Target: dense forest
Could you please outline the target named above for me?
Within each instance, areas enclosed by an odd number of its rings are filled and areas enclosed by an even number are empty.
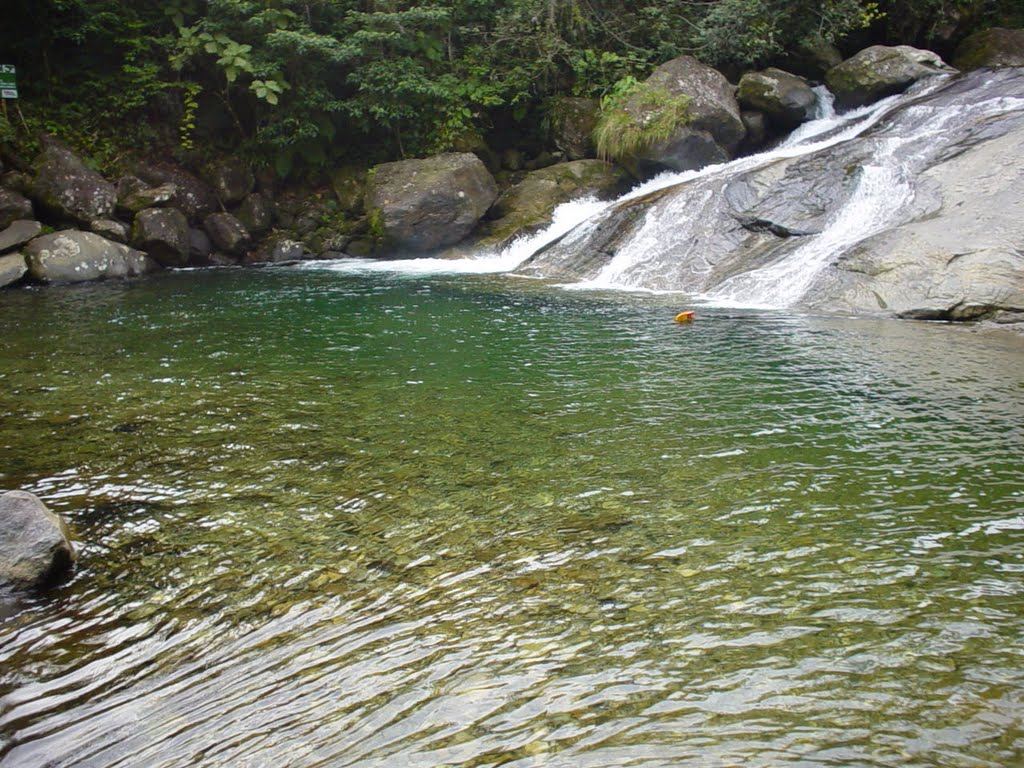
[[[11,112],[0,125],[0,139],[29,139],[45,130],[89,152],[101,166],[115,166],[122,153],[143,147],[195,161],[210,153],[232,151],[274,170],[280,178],[297,178],[325,165],[357,160],[360,164],[461,148],[485,138],[491,146],[542,145],[552,95],[613,98],[666,60],[687,52],[729,74],[757,66],[791,62],[822,41],[851,51],[873,42],[914,44],[946,52],[973,29],[993,23],[1020,25],[1024,15],[1017,0],[827,0],[823,2],[766,0],[607,2],[600,0],[441,0],[430,2],[351,0],[176,0],[162,4],[134,0],[16,0],[5,4],[5,29],[2,58],[18,66],[22,118]]]

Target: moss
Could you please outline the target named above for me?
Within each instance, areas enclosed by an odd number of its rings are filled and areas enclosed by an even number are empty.
[[[599,157],[605,160],[630,161],[652,146],[669,138],[678,128],[687,124],[690,119],[689,109],[690,97],[683,95],[674,95],[663,88],[643,83],[636,83],[603,104],[594,134]]]
[[[367,218],[368,230],[368,235],[376,241],[383,241],[386,235],[385,224],[382,210],[378,208],[374,208],[369,211]]]

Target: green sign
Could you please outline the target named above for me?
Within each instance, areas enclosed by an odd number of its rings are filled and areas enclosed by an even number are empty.
[[[16,77],[16,69],[14,65],[4,64],[0,64],[0,99],[17,99],[18,95]]]

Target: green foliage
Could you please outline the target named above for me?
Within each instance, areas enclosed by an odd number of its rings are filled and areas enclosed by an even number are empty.
[[[600,158],[607,160],[627,161],[636,157],[647,148],[670,137],[674,131],[688,122],[690,98],[683,96],[675,96],[664,89],[639,82],[630,76],[617,83],[608,95],[602,99],[601,112],[593,135]]]

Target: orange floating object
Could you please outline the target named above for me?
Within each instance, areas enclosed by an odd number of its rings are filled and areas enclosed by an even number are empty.
[[[688,323],[693,321],[695,317],[694,311],[683,311],[674,317],[676,323]]]

